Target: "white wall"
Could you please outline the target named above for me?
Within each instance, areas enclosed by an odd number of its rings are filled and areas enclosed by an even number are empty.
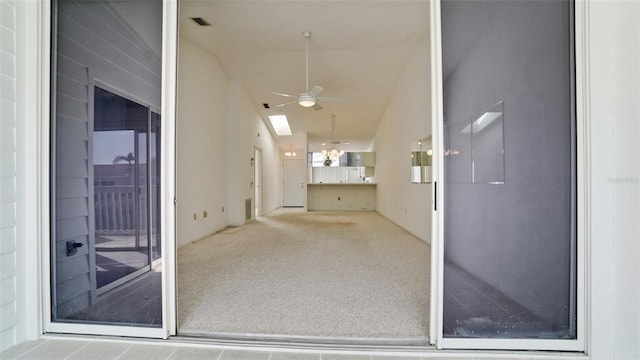
[[[386,110],[375,136],[377,197],[377,211],[425,242],[430,243],[432,184],[411,184],[411,144],[415,141],[431,134],[430,113],[430,79],[429,72],[430,64],[427,37],[414,48],[399,80],[392,98]]]
[[[254,146],[263,150],[263,213],[267,213],[279,207],[281,197],[279,155],[277,145],[242,84],[237,80],[229,80],[213,54],[207,52],[182,36],[179,44],[177,143],[177,217],[178,247],[182,246],[216,232],[228,226],[238,226],[245,223],[245,199],[251,199],[254,205],[253,174],[251,160],[254,156]],[[204,210],[209,214],[203,218]]]
[[[227,213],[222,210],[227,208],[227,78],[214,56],[197,46],[182,36],[179,41],[177,118],[176,122],[177,154],[177,237],[178,247],[182,246],[222,229],[228,225]],[[202,217],[204,210],[208,213],[207,218]]]
[[[252,172],[251,159],[254,155],[254,148],[249,146],[250,141],[253,142],[253,137],[257,138],[257,134],[252,131],[251,121],[247,117],[251,116],[252,107],[247,105],[244,98],[245,92],[242,83],[238,80],[231,80],[229,84],[227,104],[228,108],[228,121],[227,136],[229,140],[228,147],[228,157],[227,176],[229,185],[228,190],[228,217],[230,226],[239,226],[245,223],[245,200],[251,198],[253,189],[251,185],[251,178]]]
[[[254,157],[254,148],[257,147],[263,150],[263,214],[267,214],[279,206],[281,197],[281,187],[278,180],[281,176],[281,169],[278,163],[280,152],[272,136],[243,85],[239,80],[230,80],[228,92],[228,122],[227,135],[229,140],[228,145],[228,163],[227,172],[228,180],[229,226],[239,226],[245,223],[245,200],[251,199],[251,209],[254,209],[253,167],[250,160]]]
[[[35,339],[40,333],[41,315],[39,299],[41,295],[40,287],[34,286],[40,278],[39,249],[40,232],[38,222],[40,209],[38,195],[39,116],[40,104],[34,101],[40,94],[38,69],[40,44],[39,30],[42,25],[39,21],[39,5],[35,2],[6,2],[0,2],[0,285],[0,351],[28,339]]]
[[[588,256],[592,265],[590,273],[592,277],[589,287],[591,330],[589,352],[593,359],[612,359],[625,360],[640,359],[640,260],[640,174],[640,101],[640,3],[616,1],[606,2],[589,2],[587,52],[591,60],[585,70],[588,93],[586,110],[587,123],[591,144],[589,151],[590,162],[588,190],[591,200],[587,221],[591,232]]]
[[[263,171],[262,184],[262,192],[263,196],[262,203],[262,215],[266,214],[280,207],[282,203],[282,185],[281,178],[282,168],[280,162],[281,152],[263,119],[259,116],[253,116],[256,132],[261,136],[254,139],[254,144],[262,150],[262,158],[263,162],[262,167]]]
[[[614,84],[616,88],[613,92],[615,96],[611,105],[614,130],[613,135],[613,173],[607,180],[613,188],[614,204],[613,218],[615,226],[613,237],[614,241],[615,273],[614,285],[616,290],[615,305],[615,358],[620,359],[640,359],[640,292],[640,216],[640,20],[640,2],[617,3],[614,13],[615,22],[614,31],[618,34],[611,39],[615,56],[618,62],[613,68]]]
[[[16,80],[16,44],[15,40],[16,30],[15,4],[1,2],[0,7],[1,24],[0,29],[0,141],[0,269],[0,351],[4,350],[16,343],[17,321],[17,299],[16,295],[17,275],[17,195],[16,191],[17,171],[16,161],[17,149],[17,141],[16,137],[17,125],[16,106],[17,101]]]

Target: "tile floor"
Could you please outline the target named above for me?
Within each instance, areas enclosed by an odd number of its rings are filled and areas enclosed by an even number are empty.
[[[161,272],[157,271],[151,271],[133,280],[128,284],[115,289],[99,298],[99,301],[85,310],[80,311],[68,317],[71,320],[78,320],[99,321],[118,323],[123,322],[131,324],[141,324],[144,326],[161,326],[162,321]]]
[[[427,360],[496,360],[500,359],[541,360],[588,360],[588,356],[573,354],[532,353],[530,352],[517,354],[512,352],[490,353],[484,354],[477,352],[425,350],[424,352],[406,352],[378,351],[374,352],[360,351],[336,351],[304,349],[294,349],[244,348],[207,344],[197,344],[169,340],[165,341],[145,340],[130,341],[126,340],[107,340],[92,338],[80,338],[49,337],[40,340],[24,342],[0,353],[0,359],[5,360],[19,359],[44,360],[191,360],[205,359],[210,360]]]
[[[445,263],[444,292],[444,334],[454,337],[458,336],[465,337],[479,335],[485,337],[508,338],[536,337],[549,338],[571,338],[569,331],[562,326],[545,321],[515,301],[471,274],[449,263]]]
[[[0,359],[5,360],[17,359],[76,360],[149,360],[200,359],[223,360],[384,360],[392,359],[405,360],[419,360],[423,358],[418,354],[402,354],[398,353],[384,354],[379,354],[367,352],[339,352],[308,350],[296,350],[284,349],[280,350],[260,349],[251,350],[210,345],[199,345],[170,342],[149,342],[107,341],[88,339],[62,339],[57,338],[25,342],[0,353]]]

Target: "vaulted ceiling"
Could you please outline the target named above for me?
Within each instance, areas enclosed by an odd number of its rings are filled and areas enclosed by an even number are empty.
[[[215,56],[229,78],[241,80],[264,118],[273,114],[286,114],[295,136],[277,138],[282,149],[301,144],[302,134],[307,133],[310,151],[321,150],[321,143],[331,141],[331,116],[336,115],[335,139],[342,142],[341,147],[346,150],[361,151],[369,148],[377,128],[411,51],[428,33],[428,1],[315,1],[311,0],[285,1],[266,0],[258,1],[211,1],[181,0],[180,5],[180,35],[194,42]],[[304,30],[312,33],[309,43],[309,86],[320,85],[325,89],[320,96],[340,96],[348,98],[343,102],[319,102],[323,109],[318,111],[293,104],[277,108],[273,106],[291,100],[272,93],[278,92],[296,95],[305,91],[305,47]],[[212,26],[202,27],[192,21],[193,16],[206,19]],[[268,103],[272,108],[264,109],[262,103]]]

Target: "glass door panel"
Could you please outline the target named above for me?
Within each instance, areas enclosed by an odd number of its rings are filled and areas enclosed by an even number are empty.
[[[161,209],[160,211],[161,168],[160,148],[161,138],[161,118],[159,114],[152,111],[151,118],[149,144],[149,178],[150,190],[149,194],[151,211],[150,222],[150,234],[152,261],[155,262],[161,258],[161,244],[160,217]]]
[[[90,331],[94,333],[132,335],[165,334],[160,331],[145,329],[163,327],[161,254],[160,249],[160,148],[162,95],[163,1],[93,0],[56,0],[52,7],[52,152],[51,319],[47,329],[59,332]],[[82,323],[84,327],[75,327],[68,323]],[[131,327],[145,327],[142,331]]]
[[[101,293],[130,279],[130,275],[136,275],[139,270],[147,270],[150,265],[147,225],[148,218],[147,213],[147,130],[149,114],[148,108],[101,88],[95,86],[94,97],[94,128],[93,144],[95,228],[95,252],[97,272],[96,279],[98,292]]]
[[[575,127],[573,91],[572,7],[569,1],[445,1],[441,1],[443,80],[443,174],[444,274],[442,339],[449,339],[569,339],[576,339],[576,319],[575,156]],[[502,342],[496,348],[520,348],[514,343]]]

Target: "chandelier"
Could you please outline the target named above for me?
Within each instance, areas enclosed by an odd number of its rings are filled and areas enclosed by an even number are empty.
[[[332,120],[331,143],[331,148],[327,150],[328,149],[323,149],[321,153],[324,158],[325,158],[324,162],[324,166],[331,166],[333,161],[339,161],[339,157],[344,154],[344,150],[338,150],[335,146],[338,142],[334,142],[335,120],[335,115],[332,115]]]

